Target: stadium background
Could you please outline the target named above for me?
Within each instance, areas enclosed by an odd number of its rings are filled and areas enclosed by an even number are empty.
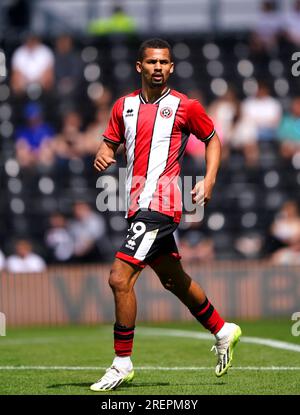
[[[139,78],[134,70],[137,48],[145,38],[161,36],[172,44],[176,67],[171,86],[200,100],[216,122],[216,128],[223,142],[224,156],[211,202],[206,206],[204,221],[188,224],[183,218],[177,237],[187,271],[204,286],[213,302],[225,317],[253,320],[282,317],[287,324],[300,304],[299,194],[300,174],[300,128],[289,141],[280,131],[284,117],[291,114],[291,104],[300,94],[300,77],[292,74],[292,55],[300,49],[300,35],[298,30],[298,41],[289,37],[287,20],[293,11],[294,1],[277,1],[277,7],[268,13],[261,10],[262,1],[245,2],[236,0],[196,1],[121,1],[123,9],[129,20],[119,33],[113,33],[108,25],[103,33],[92,33],[89,24],[95,18],[109,19],[116,2],[73,0],[59,1],[1,2],[0,63],[0,250],[6,259],[15,253],[17,240],[26,239],[47,265],[41,272],[10,272],[4,261],[0,277],[0,312],[5,313],[7,329],[20,326],[53,326],[71,324],[98,324],[112,321],[113,311],[112,295],[107,284],[108,270],[115,251],[122,242],[126,229],[123,212],[97,212],[96,201],[101,189],[97,188],[98,175],[93,169],[93,158],[113,101],[121,95],[139,87]],[[51,88],[45,89],[36,81],[28,84],[21,93],[14,90],[12,73],[14,53],[24,42],[29,31],[37,34],[41,42],[52,50],[55,62],[62,61],[53,70],[54,79]],[[138,322],[160,322],[193,320],[186,310],[161,287],[150,269],[145,269],[137,283],[138,303]],[[231,142],[231,134],[247,99],[255,97],[260,82],[265,82],[282,112],[277,125],[256,130],[250,141]],[[17,146],[20,133],[32,111],[41,115],[52,131],[51,146],[41,155],[32,152],[32,159]],[[192,141],[183,161],[182,176],[204,174],[203,147]],[[74,245],[86,230],[79,222],[86,213],[99,231],[97,238],[90,232],[91,249],[77,254]],[[59,56],[56,39],[67,34],[73,41],[69,57]],[[118,152],[118,167],[112,167],[106,172],[118,186],[118,168],[124,166],[123,155]],[[58,76],[59,70],[66,71],[72,82],[70,88],[65,88]],[[224,112],[233,110],[230,131],[222,122]],[[244,114],[245,141],[254,122]],[[293,205],[291,217],[282,215],[284,205],[289,200]],[[276,233],[273,225],[283,219],[282,229]],[[89,144],[82,149],[79,143],[84,141]],[[289,332],[284,339],[293,341]],[[55,243],[51,243],[51,236],[56,235]],[[71,71],[70,62],[78,69]],[[233,89],[234,98],[228,94]]]

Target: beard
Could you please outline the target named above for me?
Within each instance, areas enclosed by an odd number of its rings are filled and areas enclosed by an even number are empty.
[[[151,81],[149,85],[152,88],[160,88],[165,86],[166,84],[164,77],[160,77],[162,78],[158,80],[159,79],[153,79],[155,78],[151,77]]]
[[[155,80],[154,73],[150,74],[151,73],[142,73],[142,79],[145,85],[147,85],[148,88],[155,89],[161,89],[165,87],[166,87],[169,76],[168,75],[164,75],[161,73],[156,73],[157,77]],[[160,77],[157,76],[160,75]]]

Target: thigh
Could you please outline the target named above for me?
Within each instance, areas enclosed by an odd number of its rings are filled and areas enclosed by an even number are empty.
[[[141,268],[135,265],[116,258],[112,266],[110,276],[110,282],[118,283],[122,283],[126,285],[134,286],[135,283],[142,270]]]
[[[141,268],[135,265],[136,264],[129,263],[118,258],[115,258],[115,259],[112,265],[112,270],[113,270],[117,271],[123,275],[128,276],[130,276],[137,273],[137,272],[141,272]]]

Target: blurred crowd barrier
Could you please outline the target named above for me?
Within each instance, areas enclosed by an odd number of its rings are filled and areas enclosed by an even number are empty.
[[[10,274],[3,271],[0,276],[0,311],[6,315],[7,327],[38,325],[82,324],[111,322],[113,318],[114,306],[112,294],[107,282],[110,269],[110,265],[88,265],[84,266],[70,266],[50,267],[47,271],[37,274]],[[300,266],[275,266],[263,261],[220,261],[209,265],[185,264],[185,270],[203,286],[212,302],[225,317],[255,319],[267,317],[290,316],[295,312],[300,303]],[[162,287],[158,279],[150,268],[145,268],[136,285],[138,304],[138,321],[169,321],[192,320],[193,318],[181,303],[169,292]]]

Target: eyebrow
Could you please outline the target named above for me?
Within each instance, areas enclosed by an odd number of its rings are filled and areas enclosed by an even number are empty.
[[[166,62],[171,62],[171,60],[167,58],[160,58],[162,59],[156,58],[147,58],[144,60],[149,61],[153,61],[157,62],[155,61]]]

